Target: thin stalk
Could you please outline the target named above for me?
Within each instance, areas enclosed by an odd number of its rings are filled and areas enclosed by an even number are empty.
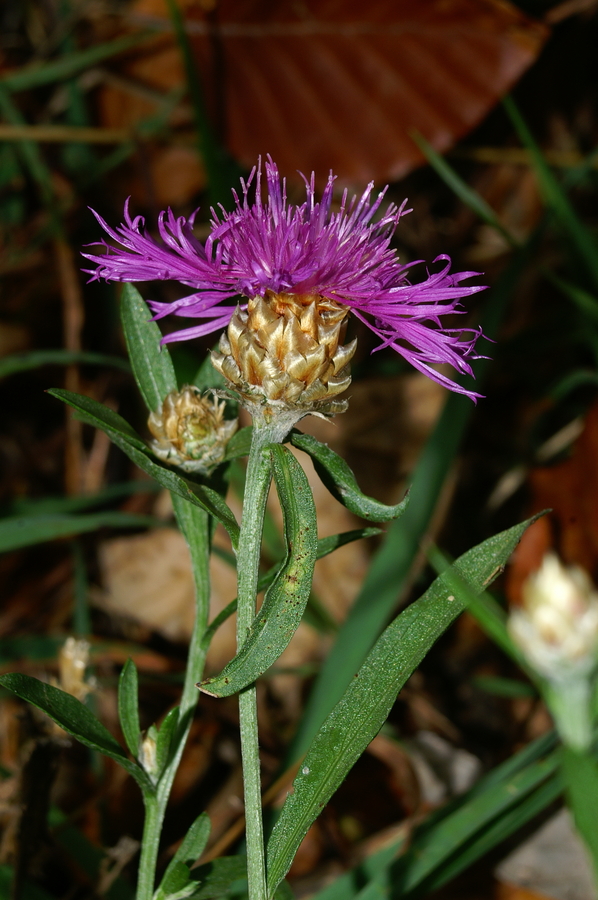
[[[209,515],[173,493],[172,498],[177,522],[189,546],[195,585],[196,614],[190,643],[182,695],[179,710],[180,715],[178,729],[173,741],[171,757],[161,776],[155,794],[145,794],[145,817],[136,900],[151,900],[154,892],[156,866],[160,837],[169,796],[190,729],[199,694],[195,684],[201,679],[206,653],[203,643],[203,637],[208,624],[210,590],[209,569],[210,547],[210,528]]]
[[[571,747],[564,744],[562,751],[563,774],[565,778],[567,800],[577,828],[587,847],[593,866],[595,883],[598,887],[598,831],[596,827],[596,811],[598,803],[598,765],[591,748],[586,752]]]
[[[144,794],[145,815],[138,875],[136,900],[152,900],[154,889],[155,874],[164,810],[157,796]]]
[[[280,439],[276,429],[265,425],[258,427],[254,420],[253,438],[248,462],[237,563],[238,571],[237,646],[242,646],[255,615],[262,531],[268,491],[271,479],[270,463],[264,451],[267,444]],[[249,900],[266,900],[267,893],[261,800],[261,786],[256,691],[255,685],[251,685],[239,694],[239,710],[244,789]]]

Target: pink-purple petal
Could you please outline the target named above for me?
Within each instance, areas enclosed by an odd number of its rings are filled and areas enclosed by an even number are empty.
[[[203,319],[204,323],[166,335],[164,342],[187,340],[225,328],[235,308],[230,298],[262,296],[267,291],[321,294],[350,308],[381,339],[381,347],[392,347],[416,368],[446,387],[474,398],[480,395],[459,386],[430,366],[449,362],[458,372],[472,374],[468,360],[475,359],[475,343],[482,334],[474,329],[443,328],[442,316],[464,312],[458,301],[485,288],[480,285],[462,285],[463,281],[476,276],[476,272],[452,273],[450,257],[442,254],[433,261],[438,268],[420,282],[410,283],[412,271],[418,262],[402,264],[390,244],[400,218],[411,210],[391,204],[376,222],[387,188],[373,198],[373,182],[357,197],[344,192],[338,210],[332,209],[335,176],[331,172],[319,201],[316,197],[314,176],[305,180],[305,201],[298,205],[288,205],[285,181],[269,156],[265,164],[266,200],[261,200],[262,169],[261,160],[234,195],[234,210],[212,209],[211,233],[203,246],[192,233],[195,212],[190,218],[176,217],[170,208],[159,215],[157,240],[146,232],[143,216],[131,217],[127,200],[123,224],[113,230],[97,212],[95,217],[112,242],[99,242],[102,252],[82,254],[97,267],[86,270],[93,280],[131,281],[176,280],[194,292],[172,303],[150,302],[156,319],[171,314]]]

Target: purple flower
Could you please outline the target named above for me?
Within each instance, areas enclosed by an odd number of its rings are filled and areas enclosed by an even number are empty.
[[[240,295],[251,299],[268,291],[320,295],[350,308],[381,340],[380,348],[390,346],[419,370],[449,389],[476,399],[480,395],[456,384],[431,366],[447,362],[460,373],[473,374],[468,360],[476,359],[475,345],[482,329],[442,327],[441,316],[464,312],[458,300],[484,289],[481,285],[466,286],[461,283],[478,272],[450,273],[450,258],[442,254],[433,262],[442,264],[440,270],[415,285],[408,280],[409,270],[420,261],[402,265],[390,243],[401,216],[410,210],[390,204],[381,218],[374,222],[387,188],[372,202],[372,183],[359,199],[344,192],[338,212],[331,211],[335,176],[330,175],[320,201],[316,202],[314,176],[306,181],[306,202],[297,206],[287,205],[285,179],[281,180],[276,166],[269,157],[265,165],[268,194],[265,204],[261,198],[261,162],[242,185],[242,199],[234,190],[235,210],[212,212],[211,233],[203,246],[193,235],[193,219],[176,218],[170,209],[160,214],[158,226],[161,243],[145,233],[143,217],[131,218],[127,200],[124,223],[114,230],[95,212],[97,220],[117,246],[101,241],[105,253],[83,255],[98,266],[88,271],[94,279],[129,282],[173,279],[193,289],[192,293],[172,303],[149,302],[158,319],[170,313],[203,320],[200,324],[169,334],[163,342],[192,339],[227,327]],[[255,180],[255,198],[251,204],[247,196]]]

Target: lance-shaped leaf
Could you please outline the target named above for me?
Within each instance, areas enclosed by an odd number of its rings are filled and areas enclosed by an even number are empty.
[[[31,703],[47,715],[68,733],[85,745],[108,756],[116,761],[130,774],[135,778],[144,792],[154,790],[145,772],[135,763],[129,760],[123,749],[101,722],[96,718],[86,706],[70,694],[27,675],[15,673],[0,676],[0,684],[17,696]]]
[[[266,594],[262,607],[255,618],[246,640],[235,657],[219,675],[202,683],[201,689],[211,695],[220,697],[234,694],[253,682],[272,665],[288,645],[300,622],[309,597],[317,550],[317,524],[315,507],[309,484],[301,466],[289,451],[281,445],[271,445],[272,469],[283,514],[285,539],[288,547],[287,557]]]
[[[90,398],[61,389],[52,389],[47,392],[66,403],[75,409],[80,420],[99,428],[107,433],[111,440],[125,452],[127,456],[144,471],[169,490],[208,512],[224,525],[235,548],[238,542],[239,527],[232,512],[220,494],[208,486],[189,481],[171,469],[162,465],[149,455],[146,445],[123,418]]]
[[[240,856],[225,857],[217,858],[194,869],[192,874],[195,885],[195,889],[190,896],[197,900],[209,900],[228,895],[232,885],[238,882],[246,881],[247,871],[247,859]]]
[[[185,894],[195,900],[216,900],[221,897],[228,897],[247,894],[247,859],[238,855],[233,857],[220,857],[193,869],[191,874],[195,888],[192,893]],[[287,882],[282,882],[273,896],[273,900],[293,900],[294,895]]]
[[[201,855],[207,843],[210,834],[211,824],[208,815],[204,811],[194,822],[186,834],[166,870],[153,900],[164,900],[168,897],[176,896],[180,897],[187,896],[197,890],[198,886],[196,879],[191,880],[191,867]]]
[[[319,539],[317,545],[316,560],[328,555],[338,548],[348,543],[380,534],[382,530],[373,526],[340,533]],[[206,630],[202,639],[202,646],[207,650],[216,631],[228,618],[236,612],[237,606],[237,599],[235,598],[214,618]],[[276,563],[258,579],[258,593],[267,589],[275,580],[283,563]]]
[[[399,691],[434,643],[465,607],[465,603],[454,595],[440,575],[422,597],[401,613],[384,631],[339,702],[320,728],[305,757],[294,783],[294,790],[287,798],[268,844],[268,884],[270,894],[284,877],[307,830],[384,723]],[[480,593],[499,573],[532,519],[493,537],[464,554],[454,565],[460,576],[467,581],[472,590]]]
[[[162,334],[156,322],[152,320],[152,314],[136,287],[128,283],[123,286],[121,297],[121,319],[133,372],[141,393],[150,412],[160,410],[165,397],[172,391],[177,390],[178,386],[175,372],[169,351],[160,344]]]
[[[250,425],[241,429],[233,435],[227,445],[226,450],[225,461],[230,461],[241,457],[248,456],[250,451],[253,430]]]
[[[160,776],[170,760],[174,740],[179,721],[179,708],[175,707],[166,715],[159,728],[156,743],[156,757],[157,769]]]
[[[140,729],[138,703],[138,676],[137,669],[133,660],[129,658],[121,671],[118,688],[118,710],[121,727],[128,748],[132,755],[136,757],[139,751]]]
[[[294,431],[291,436],[292,444],[310,455],[319,476],[330,492],[351,512],[369,521],[384,522],[398,518],[404,511],[408,502],[407,496],[397,505],[389,506],[361,493],[353,472],[346,462],[326,445],[309,435]]]

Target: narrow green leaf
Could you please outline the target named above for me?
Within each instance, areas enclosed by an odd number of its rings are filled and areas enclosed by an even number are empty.
[[[294,790],[287,798],[268,844],[268,883],[271,892],[285,875],[307,830],[385,721],[399,691],[437,639],[466,606],[450,592],[440,576],[422,597],[403,612],[387,627],[337,705],[329,715],[312,742],[294,783]],[[472,590],[479,592],[499,573],[532,520],[528,520],[484,542],[461,556],[454,566],[461,577],[467,580]]]
[[[83,515],[71,515],[67,514],[9,517],[0,520],[0,552],[6,552],[63,537],[90,532],[104,527],[125,528],[140,528],[155,527],[158,521],[156,517],[133,514],[116,511],[107,511]]]
[[[193,869],[192,874],[193,880],[198,884],[191,896],[194,900],[212,900],[226,895],[236,882],[246,883],[247,873],[247,861],[245,857],[237,856],[230,857],[220,857]]]
[[[228,443],[226,449],[225,461],[228,461],[249,455],[252,437],[252,427],[248,426],[235,433]]]
[[[535,678],[533,671],[530,667],[523,653],[511,638],[507,628],[507,616],[504,610],[488,592],[475,593],[471,588],[450,565],[448,561],[436,547],[432,546],[428,551],[428,558],[438,574],[442,575],[447,585],[467,607],[469,611],[476,619],[487,635],[533,679]],[[545,513],[541,513],[534,518],[537,518]]]
[[[390,842],[384,849],[363,860],[358,867],[346,873],[315,896],[314,900],[349,900],[360,895],[361,886],[375,880],[394,883],[404,879],[403,869],[408,869],[411,860],[417,861],[428,844],[434,846],[436,833],[444,841],[443,835],[458,829],[460,845],[455,854],[450,844],[444,844],[444,852],[437,855],[432,869],[424,867],[420,873],[426,881],[428,890],[438,887],[504,839],[544,807],[550,800],[539,806],[537,792],[547,786],[554,790],[555,782],[561,783],[557,775],[546,777],[546,768],[540,769],[537,764],[550,756],[553,761],[556,736],[554,731],[534,741],[481,778],[467,793],[460,795],[427,817],[415,831]],[[413,879],[412,890],[403,896],[420,895],[421,882]],[[406,844],[411,848],[406,855],[394,860]],[[389,866],[396,871],[396,876],[389,878]],[[513,795],[512,783],[517,778],[517,789]],[[524,784],[532,791],[528,794],[524,789]],[[472,804],[478,804],[471,815]]]
[[[47,496],[40,498],[21,498],[11,503],[9,509],[12,514],[23,516],[36,516],[42,514],[72,513],[107,504],[115,500],[138,492],[143,493],[150,493],[158,490],[158,486],[151,481],[138,479],[138,480],[113,484],[94,494],[69,497],[65,497],[61,495]]]
[[[173,470],[162,465],[149,455],[145,445],[131,429],[132,437],[124,432],[121,424],[118,429],[113,427],[111,418],[104,414],[104,407],[89,398],[60,389],[53,389],[47,392],[75,408],[81,419],[104,430],[116,445],[120,447],[133,462],[167,489],[205,510],[224,525],[235,549],[238,543],[239,527],[231,510],[218,492],[207,486],[194,481],[188,481]]]
[[[357,866],[342,875],[315,895],[312,900],[354,900],[360,893],[362,886],[381,876],[389,867],[403,843],[403,840],[395,840],[374,854],[366,858]]]
[[[150,413],[159,410],[166,395],[179,387],[168,349],[160,344],[162,334],[156,322],[152,320],[152,313],[135,286],[128,283],[123,285],[121,296],[121,319],[133,372],[141,393]]]
[[[375,536],[383,533],[381,529],[374,527],[365,527],[340,533],[319,539],[318,541],[316,558],[319,559],[333,552],[340,547],[355,541]]]
[[[199,858],[204,850],[209,838],[211,827],[210,819],[207,813],[203,812],[197,818],[190,827],[165,871],[163,880],[160,886],[162,892],[163,886],[171,871],[177,864],[183,864],[189,869]]]
[[[163,720],[159,728],[156,744],[156,756],[158,772],[161,774],[168,763],[170,758],[170,753],[174,736],[176,732],[179,721],[179,708],[176,707],[169,711]]]
[[[345,461],[327,446],[309,435],[293,431],[291,437],[292,444],[310,455],[314,463],[315,468],[322,481],[334,496],[353,513],[369,521],[382,522],[390,521],[399,517],[407,507],[408,497],[406,497],[397,505],[389,506],[365,495],[360,490],[353,472]]]
[[[211,826],[207,813],[202,813],[191,826],[167,868],[153,900],[165,900],[169,897],[176,897],[180,898],[197,895],[198,886],[196,878],[196,870],[190,871],[191,867],[201,855],[208,841]],[[236,880],[238,870],[235,869]]]
[[[316,560],[320,559],[329,554],[339,547],[351,542],[377,535],[382,531],[374,527],[363,528],[341,533],[324,538],[318,540],[316,555]],[[232,615],[237,611],[237,599],[235,598],[215,617],[206,630],[202,642],[202,646],[207,649],[216,630]],[[284,561],[281,561],[272,566],[268,571],[261,576],[258,582],[258,593],[267,589],[275,580]],[[213,551],[218,553],[218,547]],[[226,560],[231,562],[235,560]]]
[[[504,677],[479,675],[473,678],[471,683],[475,686],[488,693],[498,697],[510,698],[533,697],[537,696],[537,691],[531,684],[518,680]]]
[[[522,800],[544,783],[552,779],[558,771],[560,760],[560,750],[555,750],[506,779],[497,780],[486,789],[479,788],[474,795],[467,794],[454,810],[444,811],[431,823],[425,823],[415,835],[408,852],[394,865],[393,884],[396,888],[400,885],[402,897],[420,888],[436,870],[440,870],[448,861],[455,862],[453,855],[468,849],[468,842],[483,836],[486,828],[501,823],[494,837],[495,841],[509,836],[501,817],[518,806]],[[558,788],[562,790],[560,778]],[[484,851],[491,848],[486,844]]]
[[[461,843],[458,849],[439,865],[425,880],[414,885],[413,890],[405,893],[405,899],[414,900],[422,896],[422,890],[431,891],[445,884],[470,866],[511,836],[554,803],[562,793],[563,785],[560,773],[557,769],[534,790],[521,796],[522,792],[518,792],[517,801],[508,806],[487,825],[478,831],[472,839]]]
[[[72,351],[58,349],[54,350],[43,350],[6,356],[0,359],[0,379],[16,373],[37,368],[46,365],[70,365],[75,363],[90,364],[115,367],[130,372],[130,365],[126,360],[118,357],[97,353],[82,351]]]
[[[84,50],[76,51],[51,62],[36,62],[18,69],[3,76],[0,80],[0,85],[11,91],[29,90],[35,87],[65,80],[116,55],[120,54],[143,42],[155,38],[155,32],[143,31],[103,43],[94,45]]]
[[[137,669],[133,660],[129,658],[122,669],[119,680],[118,693],[118,706],[120,723],[127,746],[131,754],[136,758],[139,751],[140,729],[138,703],[138,678]]]
[[[143,770],[135,763],[131,762],[120,745],[105,727],[84,704],[66,692],[27,675],[14,673],[0,676],[0,684],[20,698],[29,702],[45,713],[63,729],[85,745],[108,756],[116,761],[130,774],[135,778],[143,790],[152,790],[152,786]]]
[[[576,213],[564,190],[551,170],[525,121],[511,97],[507,96],[503,98],[503,104],[523,144],[529,151],[541,192],[547,205],[553,213],[592,280],[596,289],[598,289],[598,246],[591,233],[585,226]]]
[[[190,882],[190,870],[188,866],[181,862],[173,860],[166,871],[158,889],[154,894],[153,900],[166,900],[166,898],[172,898],[172,900],[181,900],[193,893],[196,887],[195,882]]]
[[[355,541],[369,538],[383,533],[382,529],[371,526],[348,531],[318,539],[316,554],[316,560],[323,558],[342,546]],[[261,575],[258,581],[258,593],[267,589],[276,577],[281,567],[284,563],[284,559],[280,559]],[[236,569],[236,560],[233,554],[219,547],[214,547],[213,552],[231,567]]]
[[[253,623],[246,640],[238,653],[219,675],[202,683],[201,690],[215,696],[228,696],[251,684],[273,664],[287,646],[300,623],[310,592],[317,547],[317,522],[312,493],[305,473],[290,451],[280,445],[271,445],[270,449],[274,477],[283,514],[285,538],[288,548],[287,557],[266,594],[263,604]]]
[[[46,392],[68,404],[76,411],[77,417],[80,421],[105,431],[116,443],[116,437],[123,439],[133,447],[147,453],[147,445],[126,420],[113,410],[96,401],[91,398],[62,389],[52,388]]]

